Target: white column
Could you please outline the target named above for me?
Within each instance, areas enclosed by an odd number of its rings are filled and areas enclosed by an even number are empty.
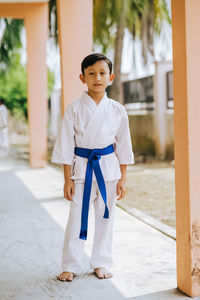
[[[156,156],[160,159],[164,159],[166,156],[166,119],[165,115],[167,110],[167,72],[172,70],[172,62],[166,61],[160,61],[155,63],[154,88],[154,92],[155,114],[155,138],[156,152]]]

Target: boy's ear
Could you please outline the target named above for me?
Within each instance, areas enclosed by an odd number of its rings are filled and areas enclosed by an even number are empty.
[[[79,77],[83,84],[84,83],[85,85],[86,82],[83,74],[81,73],[79,76]]]
[[[115,74],[113,72],[111,75],[110,73],[110,76],[109,81],[111,85],[115,77]]]

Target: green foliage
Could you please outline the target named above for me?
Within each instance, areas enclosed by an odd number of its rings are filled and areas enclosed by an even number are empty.
[[[49,37],[53,37],[56,44],[58,44],[58,26],[57,13],[57,9],[56,0],[49,0]]]
[[[48,100],[51,96],[51,95],[55,81],[54,76],[54,72],[52,72],[48,70]]]
[[[166,20],[171,26],[171,20],[167,6],[166,1],[164,0],[154,0],[154,8],[155,20],[154,25],[156,33],[158,33],[159,34],[161,30],[163,20]]]
[[[21,32],[24,26],[24,20],[8,18],[0,18],[0,31],[4,33],[3,34],[2,38],[0,40],[0,72],[4,71],[9,68],[12,63],[12,59],[13,55],[15,55],[22,46],[21,39]],[[49,0],[49,38],[53,37],[56,44],[58,44],[58,40],[57,9],[56,0]]]
[[[1,74],[0,79],[0,87],[1,85],[0,93],[0,97],[2,97],[5,101],[5,103],[7,107],[13,114],[16,113],[23,112],[27,119],[27,78],[26,69],[21,65],[20,60],[20,56],[16,55],[10,68],[8,72]]]
[[[5,101],[6,106],[10,110],[12,114],[23,114],[27,119],[27,72],[25,67],[21,65],[20,60],[20,55],[18,54],[13,58],[13,62],[8,71],[0,75],[0,84],[1,88],[0,91],[0,95]],[[54,76],[53,72],[48,72],[48,96],[49,98],[53,88],[54,82]]]
[[[139,36],[143,43],[144,39],[150,46],[145,45],[145,50],[148,51],[152,46],[153,40],[153,36],[154,32],[158,34],[160,33],[162,26],[164,20],[171,24],[171,21],[167,7],[166,0],[93,0],[93,31],[94,43],[102,45],[103,51],[105,54],[109,47],[113,47],[116,35],[116,29],[120,19],[122,15],[122,9],[125,9],[125,26],[132,34],[134,39]]]
[[[0,29],[3,30],[3,35],[0,41],[0,70],[1,72],[6,70],[12,63],[12,59],[15,53],[22,47],[20,34],[24,24],[23,20],[11,19],[0,19]]]
[[[93,34],[94,42],[102,46],[102,52],[105,54],[109,46],[114,46],[116,27],[116,23],[119,19],[122,0],[93,0]]]

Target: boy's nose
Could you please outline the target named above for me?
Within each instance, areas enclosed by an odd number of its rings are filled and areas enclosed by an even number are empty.
[[[97,80],[101,79],[100,78],[100,74],[97,74],[96,77]]]

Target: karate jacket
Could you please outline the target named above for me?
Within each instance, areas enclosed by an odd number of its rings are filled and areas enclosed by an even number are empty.
[[[71,165],[71,178],[77,182],[84,182],[87,162],[87,158],[84,158],[74,155],[74,147],[90,148],[88,149],[103,148],[111,144],[114,144],[114,152],[108,155],[102,156],[100,160],[100,165],[103,176],[106,181],[116,180],[121,178],[120,164],[134,164],[134,156],[132,150],[128,118],[126,111],[123,105],[112,99],[108,98],[106,92],[98,105],[95,102],[88,94],[87,92],[83,92],[81,97],[71,102],[66,111],[56,141],[53,152],[51,162],[58,164],[64,164]],[[93,174],[93,180],[96,180],[95,176]]]

